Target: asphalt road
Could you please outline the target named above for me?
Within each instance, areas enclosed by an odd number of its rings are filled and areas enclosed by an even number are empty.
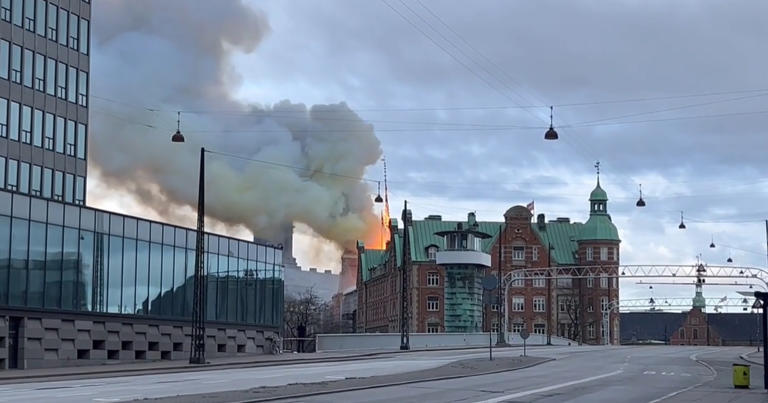
[[[508,402],[635,402],[654,403],[663,401],[676,402],[768,402],[768,395],[762,389],[762,367],[752,366],[752,390],[733,390],[731,383],[731,363],[739,362],[738,355],[753,350],[742,348],[660,346],[656,347],[633,347],[581,352],[577,350],[554,361],[523,370],[497,374],[407,385],[363,391],[331,394],[290,401],[313,402],[473,402],[485,403]],[[695,360],[704,361],[705,366]]]
[[[457,360],[487,356],[487,351],[477,350],[444,350],[391,355],[385,358],[367,359],[352,361],[219,370],[187,372],[91,379],[10,384],[0,385],[0,402],[50,402],[65,403],[130,401],[139,399],[247,389],[263,386],[275,386],[297,383],[321,382],[352,377],[364,377],[407,372],[438,367]],[[528,349],[530,355],[555,357],[576,350],[602,349],[602,347],[541,347]],[[521,347],[495,351],[497,355],[520,356]]]
[[[752,350],[743,348],[693,347],[583,347],[530,348],[528,354],[541,357],[553,357],[558,360],[526,369],[492,375],[479,376],[317,396],[300,400],[310,402],[447,402],[451,401],[492,403],[497,402],[654,402],[663,397],[675,402],[694,401],[714,402],[745,401],[767,401],[768,397],[762,390],[735,391],[730,387],[731,363],[738,362],[738,355]],[[0,402],[112,402],[148,398],[246,389],[262,386],[273,386],[299,382],[320,382],[344,378],[382,375],[434,368],[453,361],[488,356],[483,350],[420,352],[359,361],[236,369],[81,380],[0,385]],[[753,385],[762,386],[762,368],[753,365]],[[495,356],[518,356],[520,349],[497,350]],[[709,363],[710,368],[697,362],[697,358]]]

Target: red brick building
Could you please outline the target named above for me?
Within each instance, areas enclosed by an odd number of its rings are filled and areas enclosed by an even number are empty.
[[[617,267],[619,263],[619,236],[607,210],[607,195],[598,182],[589,199],[590,216],[586,223],[572,222],[567,217],[546,221],[544,214],[539,214],[534,222],[530,209],[516,205],[504,212],[503,221],[479,223],[471,212],[466,222],[445,221],[439,216],[431,215],[422,220],[412,220],[410,211],[403,212],[404,224],[392,218],[389,228],[392,237],[385,250],[366,249],[364,244],[358,242],[358,268],[357,279],[358,301],[356,327],[358,332],[400,332],[400,271],[403,267],[403,231],[408,230],[411,265],[409,281],[411,332],[436,332],[455,331],[450,318],[457,314],[446,310],[455,309],[454,292],[445,291],[454,286],[455,278],[446,275],[449,266],[438,264],[440,252],[455,251],[439,233],[472,229],[478,236],[468,238],[471,244],[466,250],[476,254],[481,262],[490,255],[482,270],[483,274],[496,274],[500,265],[504,274],[521,270],[559,266],[605,266],[604,276],[593,278],[551,280],[531,278],[516,280],[511,283],[506,301],[509,312],[508,331],[517,332],[525,328],[531,333],[552,334],[597,344],[603,341],[601,307],[618,298]],[[479,306],[482,323],[476,330],[496,330],[499,325],[499,303],[478,305],[472,296],[461,308],[468,315],[478,314],[474,311]],[[618,314],[610,318],[611,338],[618,342]]]

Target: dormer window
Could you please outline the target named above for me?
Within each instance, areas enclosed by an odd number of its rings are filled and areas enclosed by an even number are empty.
[[[438,250],[439,249],[435,246],[429,246],[427,249],[427,258],[432,261],[436,260],[436,254]]]

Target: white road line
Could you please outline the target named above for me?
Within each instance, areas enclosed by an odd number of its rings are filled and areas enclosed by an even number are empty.
[[[646,371],[642,374],[650,375],[654,375],[657,373],[654,371]]]
[[[477,403],[496,403],[533,394],[545,392],[570,386],[588,382],[612,376],[622,373],[622,370],[618,370],[609,373],[581,379],[531,390],[519,392],[490,399],[476,402]]]
[[[696,384],[674,392],[672,392],[657,399],[651,401],[648,403],[657,403],[659,402],[696,388],[702,385],[712,379],[712,378],[706,380]],[[690,355],[689,358],[706,367],[711,371],[713,377],[717,376],[717,371],[708,364],[703,361],[697,359],[698,354],[709,353],[713,353],[725,349],[716,349],[718,350],[704,351],[699,351]]]

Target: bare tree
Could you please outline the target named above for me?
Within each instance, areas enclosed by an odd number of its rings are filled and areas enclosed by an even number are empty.
[[[566,299],[566,311],[569,321],[567,328],[568,332],[568,338],[572,340],[576,340],[580,341],[581,333],[581,300],[580,298],[575,298],[569,295]]]
[[[324,331],[323,318],[329,316],[327,312],[330,308],[328,303],[321,300],[312,287],[295,296],[286,296],[284,308],[284,337],[291,338],[297,338],[299,326],[303,326],[306,332],[305,337],[310,337],[316,333]]]

